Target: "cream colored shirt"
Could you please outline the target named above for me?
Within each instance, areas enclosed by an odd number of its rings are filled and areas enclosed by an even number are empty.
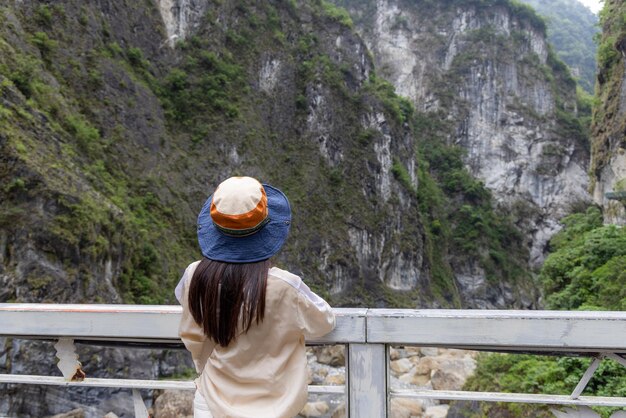
[[[217,418],[231,417],[236,418],[289,418],[298,414],[307,401],[307,368],[305,348],[305,338],[321,337],[335,327],[335,317],[328,303],[311,291],[299,277],[287,271],[274,267],[269,270],[267,283],[264,321],[259,324],[254,323],[246,334],[241,334],[228,347],[221,347],[204,335],[202,328],[194,320],[188,308],[188,298],[189,284],[199,261],[188,266],[176,290],[176,296],[184,308],[178,333],[191,354],[197,371],[200,375],[196,382],[198,389],[206,400],[213,415]]]

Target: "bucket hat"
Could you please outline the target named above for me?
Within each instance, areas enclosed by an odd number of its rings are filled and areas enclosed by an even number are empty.
[[[287,197],[278,189],[250,177],[231,177],[221,183],[207,200],[202,208],[198,217],[197,231],[200,248],[203,256],[211,260],[234,263],[247,263],[261,261],[269,258],[279,251],[288,236],[291,222],[291,210]]]

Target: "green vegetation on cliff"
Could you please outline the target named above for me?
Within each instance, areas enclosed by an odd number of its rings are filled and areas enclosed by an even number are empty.
[[[184,265],[198,257],[194,236],[194,218],[210,186],[230,174],[250,174],[283,188],[292,202],[296,228],[278,262],[303,274],[315,289],[338,304],[413,307],[435,301],[444,306],[459,306],[463,303],[454,284],[454,267],[470,261],[484,271],[489,281],[526,282],[524,245],[511,219],[496,213],[490,192],[463,167],[461,150],[444,144],[439,126],[394,93],[391,86],[376,75],[345,11],[325,2],[266,2],[259,4],[247,1],[212,2],[194,35],[170,49],[163,44],[164,30],[160,23],[149,27],[138,22],[161,22],[156,8],[130,7],[125,21],[111,19],[93,7],[68,0],[51,6],[27,3],[15,9],[3,8],[0,36],[1,128],[0,143],[7,186],[0,190],[3,227],[13,238],[20,227],[32,234],[8,241],[5,271],[26,271],[18,281],[33,292],[4,291],[3,300],[56,301],[112,301],[117,292],[126,303],[160,303],[172,301],[171,291]],[[376,262],[415,274],[410,290],[393,290],[384,283],[407,288]],[[46,262],[21,254],[20,247],[33,245]],[[71,25],[81,34],[80,42],[63,29]],[[392,156],[392,167],[382,168],[385,152]],[[364,260],[353,246],[375,258]],[[32,213],[33,217],[23,218],[18,213]]]
[[[568,216],[563,221],[566,228],[552,239],[551,244],[553,251],[547,259],[541,271],[540,279],[546,295],[546,306],[551,309],[574,310],[626,310],[626,229],[612,225],[602,226],[602,215],[598,209],[590,208],[587,212]]]

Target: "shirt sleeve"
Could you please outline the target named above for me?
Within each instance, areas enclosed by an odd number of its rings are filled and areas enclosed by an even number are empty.
[[[181,319],[179,326],[179,335],[185,346],[191,354],[197,373],[201,374],[216,344],[205,335],[202,327],[196,323],[188,307],[188,301],[189,287],[193,274],[198,263],[194,263],[187,268],[176,290],[181,286],[180,297],[179,301],[183,307]]]
[[[336,324],[335,316],[329,304],[323,299],[312,291],[304,282],[300,281],[298,291],[298,321],[306,339],[320,337],[328,333],[333,330]]]

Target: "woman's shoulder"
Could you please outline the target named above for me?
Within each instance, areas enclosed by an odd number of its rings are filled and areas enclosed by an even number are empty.
[[[176,287],[174,292],[177,300],[182,304],[182,300],[184,293],[184,288],[188,285],[195,270],[201,261],[202,260],[198,260],[188,265]]]
[[[201,260],[197,260],[189,264],[185,270],[183,274],[182,280],[187,281],[185,282],[189,283],[198,265],[200,264]]]
[[[200,263],[203,260],[198,260],[193,262],[188,265],[185,271],[185,273],[193,273],[193,272]]]
[[[296,289],[300,288],[302,281],[300,277],[286,270],[281,269],[277,267],[271,267],[268,273],[268,279],[272,278],[280,282],[285,283],[291,286]]]

